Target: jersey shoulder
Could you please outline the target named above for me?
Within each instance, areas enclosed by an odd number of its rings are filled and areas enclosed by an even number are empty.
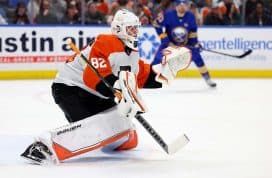
[[[104,51],[113,52],[124,51],[124,44],[122,43],[120,39],[118,39],[115,35],[111,34],[100,34],[96,37],[95,46],[97,47]]]
[[[191,19],[195,19],[195,15],[190,11],[187,11],[186,14],[187,18]]]
[[[121,40],[118,39],[116,35],[110,34],[100,34],[97,36],[97,40],[102,41],[100,42],[111,43],[122,44]]]
[[[177,13],[175,9],[170,9],[168,10],[167,10],[164,12],[165,18],[171,18],[178,15],[176,15]]]

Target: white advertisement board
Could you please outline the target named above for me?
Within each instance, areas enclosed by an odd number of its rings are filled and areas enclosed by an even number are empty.
[[[199,31],[199,39],[203,47],[213,50],[230,54],[235,55],[239,55],[245,52],[250,49],[254,52],[245,58],[237,58],[229,57],[208,52],[202,52],[202,56],[208,65],[210,69],[256,69],[254,70],[263,69],[272,69],[272,28],[209,28],[200,28]]]
[[[2,34],[0,38],[0,71],[6,70],[48,70],[52,69],[56,70],[58,67],[58,65],[64,62],[68,56],[72,55],[73,53],[65,42],[68,38],[72,38],[75,44],[80,48],[87,44],[88,40],[93,37],[100,33],[109,33],[110,29],[107,27],[75,27],[69,26],[65,27],[43,26],[18,26],[14,27],[4,26],[0,26],[0,34]]]
[[[0,71],[48,70],[56,70],[65,60],[69,56],[73,54],[64,41],[68,38],[72,38],[76,45],[80,48],[87,44],[90,39],[100,33],[110,33],[110,28],[106,26],[101,27],[89,26],[0,26]],[[228,69],[237,70],[272,70],[272,28],[199,28],[199,40],[204,48],[235,55],[239,55],[250,49],[254,50],[252,54],[244,58],[234,58],[203,51],[202,55],[209,69],[214,70]],[[144,27],[141,29],[140,46],[140,54],[147,62],[151,62],[156,52],[160,42],[153,28],[151,27]],[[193,64],[190,68],[194,68]]]

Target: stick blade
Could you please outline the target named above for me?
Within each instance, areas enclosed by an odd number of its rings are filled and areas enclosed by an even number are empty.
[[[169,154],[173,154],[175,153],[186,145],[187,145],[190,140],[189,139],[186,134],[184,134],[175,139],[172,143],[168,144],[167,153]]]
[[[243,54],[238,57],[241,58],[242,58],[252,53],[252,50],[250,49]]]

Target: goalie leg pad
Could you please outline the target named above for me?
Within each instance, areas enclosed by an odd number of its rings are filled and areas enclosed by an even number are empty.
[[[116,107],[114,107],[106,111],[96,115],[62,127],[49,132],[52,145],[55,154],[60,161],[82,154],[93,150],[101,148],[107,145],[111,144],[128,135],[129,135],[130,131],[135,129],[133,124],[130,119],[126,119],[119,114]]]
[[[122,144],[115,148],[116,151],[127,150],[135,148],[138,144],[138,138],[136,130],[132,130],[134,131],[130,131],[127,137],[127,140],[122,143]]]

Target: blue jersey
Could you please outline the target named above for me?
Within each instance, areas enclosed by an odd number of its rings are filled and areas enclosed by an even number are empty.
[[[168,10],[159,14],[153,24],[161,40],[161,43],[157,52],[151,64],[152,65],[160,64],[163,58],[163,50],[169,46],[173,45],[180,46],[187,46],[191,51],[193,61],[199,69],[202,75],[206,81],[209,81],[209,85],[213,87],[217,85],[210,82],[210,78],[209,73],[206,68],[204,61],[200,53],[200,45],[198,44],[197,33],[197,26],[195,17],[193,13],[187,10],[182,17],[179,17],[176,9],[172,10]],[[182,0],[177,0],[178,4],[182,2],[187,2]]]
[[[168,10],[163,13],[163,15],[159,15],[159,16],[156,21],[157,22],[157,26],[155,26],[156,29],[159,34],[163,33],[163,28],[165,28],[165,33],[166,33],[169,40],[174,44],[178,46],[183,45],[194,46],[197,42],[198,44],[197,33],[197,27],[196,20],[194,14],[187,10],[183,16],[184,17],[178,17],[176,9],[172,9],[174,10]]]
[[[186,11],[183,16],[184,17],[178,17],[176,9],[172,9],[174,10],[168,10],[163,13],[159,14],[154,24],[153,24],[155,28],[161,39],[161,44],[158,50],[153,61],[152,60],[152,65],[154,65],[160,63],[162,59],[163,55],[162,51],[172,43],[173,44],[177,46],[184,46],[184,45],[190,48],[192,53],[192,59],[198,67],[200,67],[204,66],[204,62],[200,54],[200,53],[197,36],[197,26],[194,14],[189,11]]]

